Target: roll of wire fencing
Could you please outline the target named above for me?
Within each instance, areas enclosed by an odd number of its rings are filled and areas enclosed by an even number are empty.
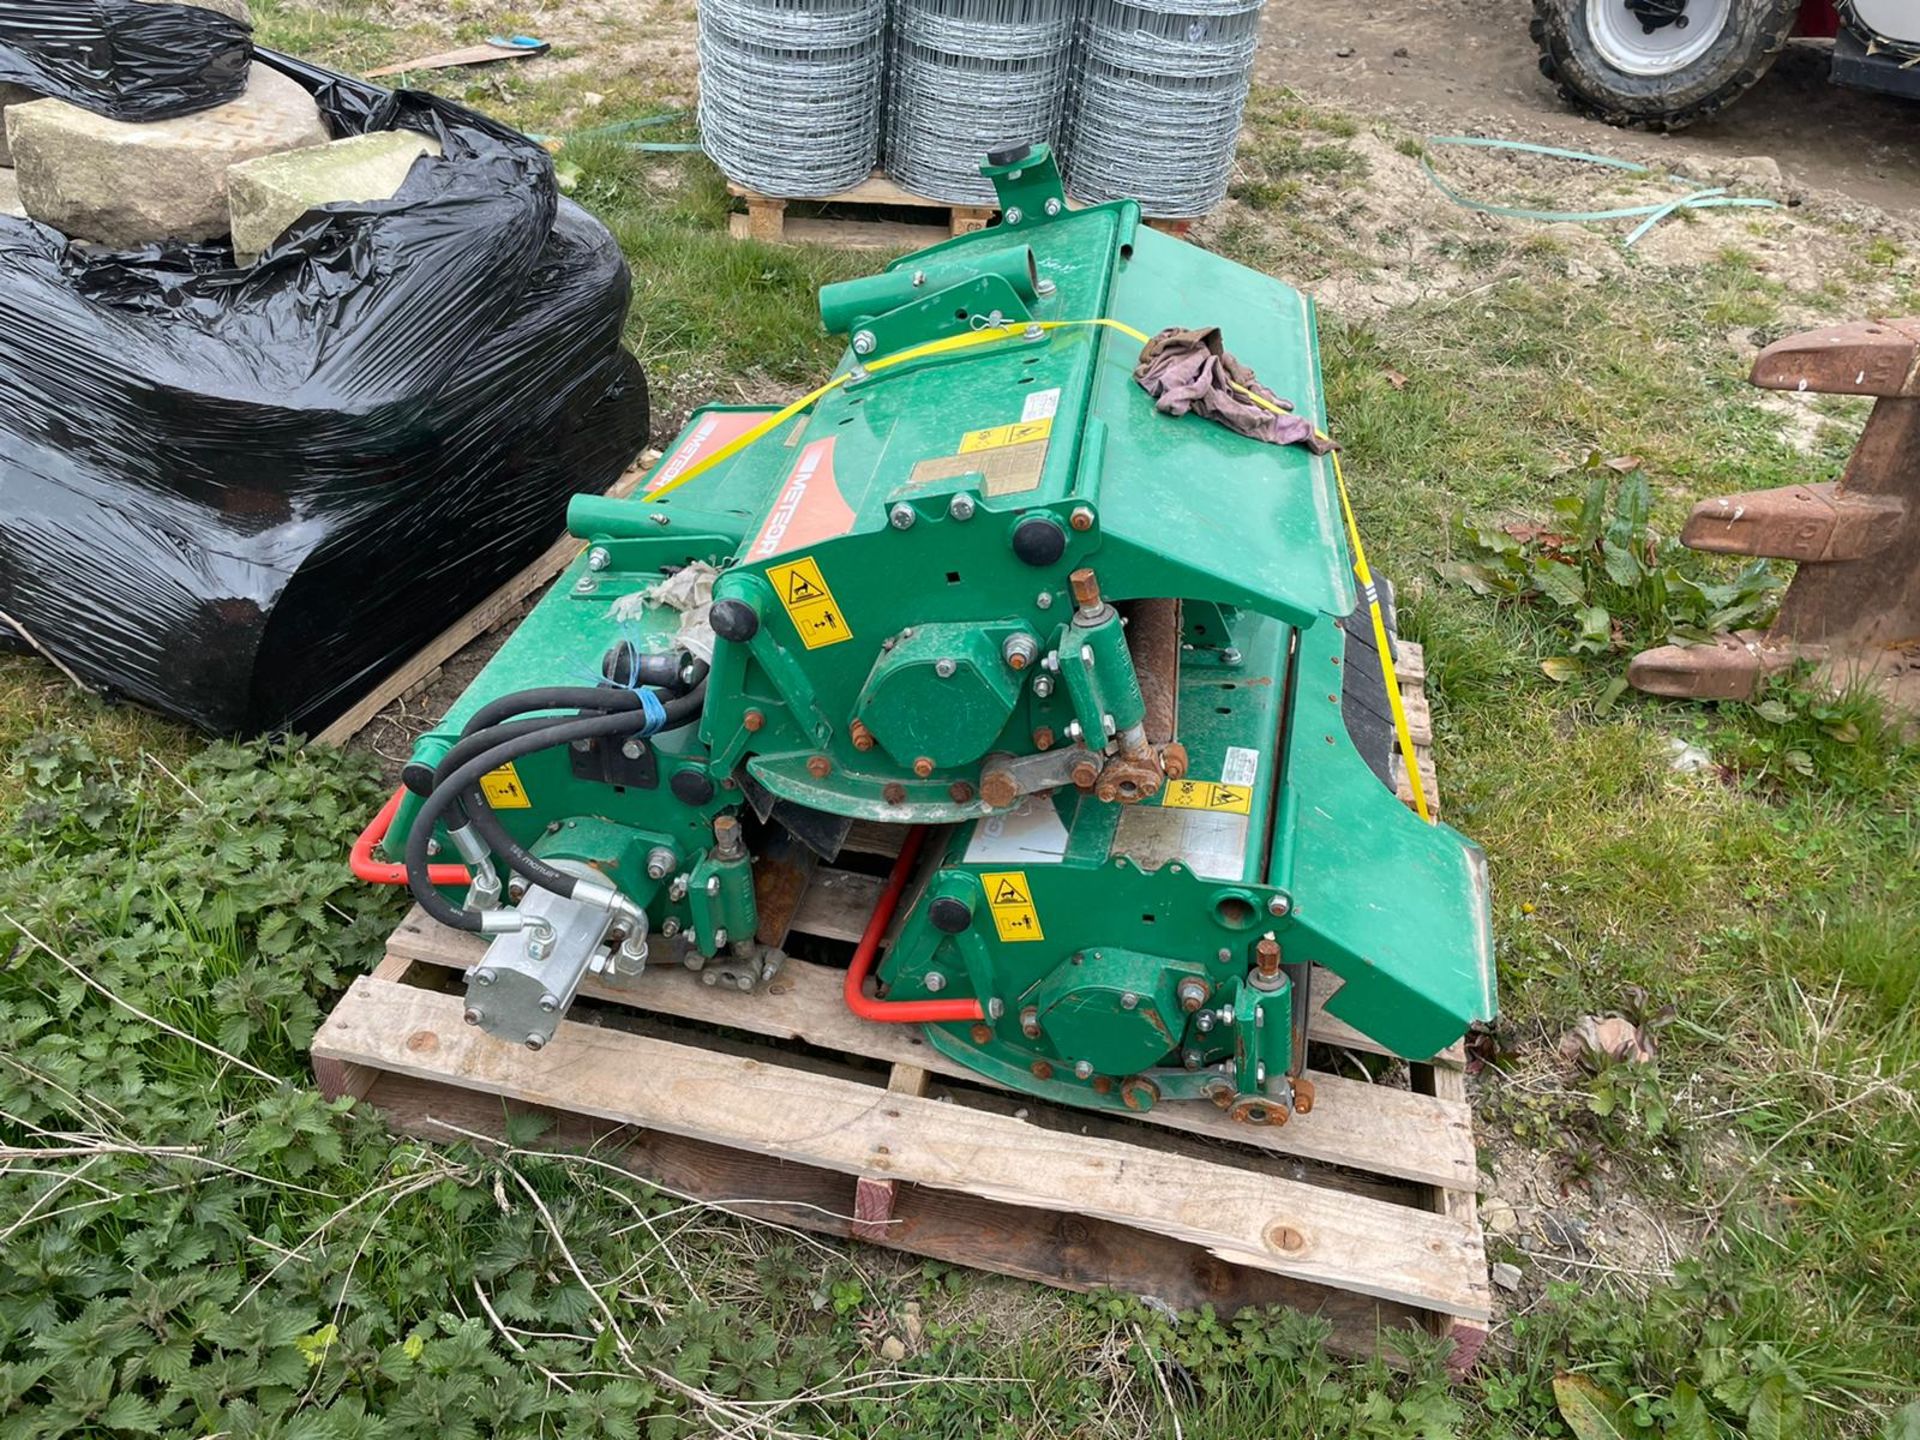
[[[854,187],[870,177],[878,156],[882,97],[886,0],[701,0],[698,7],[700,75],[699,122],[704,148],[730,181],[763,194],[780,198],[824,198]]]
[[[951,203],[993,205],[996,191],[978,170],[987,151],[1012,143],[1042,141],[1057,145],[1063,128],[1081,0],[894,0],[884,157],[887,176],[912,193]]]
[[[1252,70],[1264,0],[1092,0],[1083,33],[1080,71],[1067,137],[1068,189],[1079,201],[1096,202],[1133,197],[1149,217],[1190,218],[1206,214],[1226,198]]]

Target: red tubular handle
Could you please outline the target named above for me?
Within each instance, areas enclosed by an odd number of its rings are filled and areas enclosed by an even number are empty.
[[[846,975],[844,997],[849,1010],[862,1019],[886,1023],[927,1023],[981,1021],[986,1016],[979,1000],[919,1001],[882,1001],[864,994],[864,983],[874,966],[880,941],[891,924],[926,837],[926,827],[911,829],[867,924]]]
[[[380,862],[374,859],[375,848],[386,838],[406,793],[403,786],[395,792],[355,842],[350,855],[351,872],[360,880],[376,884],[404,885],[408,882],[404,864]],[[471,884],[470,870],[463,864],[435,864],[428,867],[429,881],[436,886],[455,886]]]

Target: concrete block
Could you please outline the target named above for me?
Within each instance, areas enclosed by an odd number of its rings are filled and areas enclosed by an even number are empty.
[[[46,99],[8,108],[6,126],[23,201],[30,216],[77,239],[124,249],[165,241],[210,241],[228,233],[227,172],[231,166],[254,158],[327,143],[331,137],[312,97],[298,84],[268,66],[254,64],[246,93],[232,103],[175,119],[136,124],[113,121],[58,100]]]
[[[0,83],[0,168],[10,167],[12,163],[5,131],[5,113],[10,106],[26,103],[39,98],[36,92],[8,83]]]
[[[233,165],[228,175],[231,228],[236,257],[240,264],[251,264],[308,211],[327,204],[371,202],[392,199],[419,156],[441,154],[438,141],[417,132],[404,130],[373,133]]]
[[[247,0],[141,0],[141,3],[155,4],[162,3],[187,3],[199,8],[213,11],[251,26],[253,21]]]
[[[0,216],[10,216],[18,218],[27,218],[25,209],[21,204],[17,185],[13,174],[10,170],[0,169]]]

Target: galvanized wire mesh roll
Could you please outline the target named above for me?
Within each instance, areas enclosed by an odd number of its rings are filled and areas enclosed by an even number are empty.
[[[987,151],[1010,142],[1057,141],[1063,125],[1079,0],[895,0],[884,161],[888,176],[915,193],[954,203],[993,204],[995,191],[977,172]]]
[[[700,125],[704,149],[731,181],[783,199],[823,197],[854,187],[869,177],[878,153],[884,53],[885,0],[699,0]]]
[[[1083,32],[1081,75],[1075,93],[1068,146],[1068,187],[1077,198],[1093,202],[1134,197],[1148,216],[1193,217],[1207,213],[1225,199],[1250,81],[1263,0],[1093,0]]]

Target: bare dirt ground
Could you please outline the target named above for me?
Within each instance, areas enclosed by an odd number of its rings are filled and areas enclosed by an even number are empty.
[[[1585,149],[1656,164],[1765,155],[1777,160],[1790,187],[1838,193],[1902,216],[1920,213],[1920,102],[1834,87],[1827,81],[1827,54],[1817,42],[1795,43],[1757,87],[1716,119],[1671,137],[1619,130],[1575,114],[1540,73],[1528,30],[1531,0],[1342,0],[1326,5],[1270,6],[1258,67],[1261,80],[1291,88],[1310,100],[1388,116],[1429,133],[1478,133]]]

